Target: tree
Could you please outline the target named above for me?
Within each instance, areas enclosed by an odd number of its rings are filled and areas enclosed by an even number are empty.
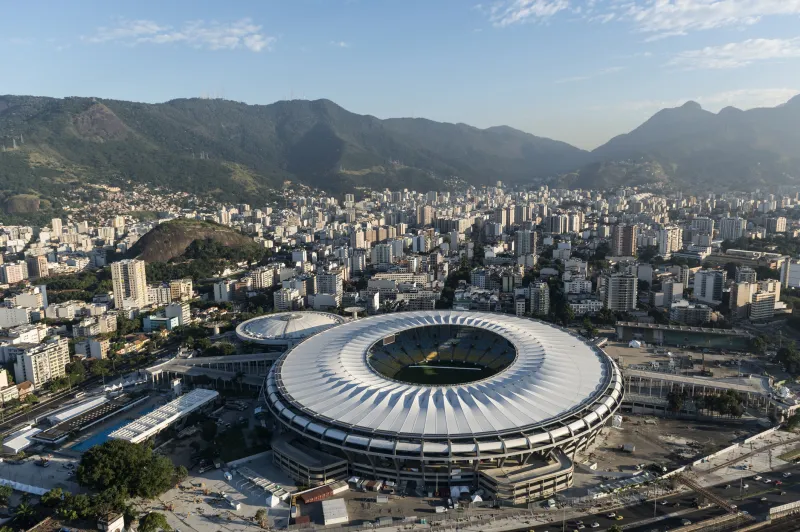
[[[753,338],[751,342],[753,350],[760,354],[762,354],[766,351],[767,345],[765,338],[762,336],[758,336]]]
[[[168,458],[153,453],[149,445],[135,444],[120,440],[110,440],[100,445],[93,447],[84,453],[77,471],[77,480],[82,485],[100,491],[114,487],[123,488],[132,496],[151,498],[168,490],[172,485],[175,468]]]
[[[188,478],[189,473],[186,467],[181,465],[175,468],[175,474],[174,483],[179,484]]]
[[[587,337],[592,338],[598,335],[598,330],[587,316],[583,321],[583,327]]]
[[[614,525],[608,529],[608,532],[623,532],[623,528],[621,526],[617,525]]]
[[[22,502],[15,510],[13,519],[15,523],[21,527],[28,528],[34,521],[37,515],[35,508],[28,503]]]
[[[162,531],[171,532],[172,528],[168,523],[165,516],[163,514],[156,512],[151,512],[139,519],[138,532],[158,532]]]
[[[65,496],[69,495],[69,492],[65,492],[62,488],[54,488],[42,495],[40,502],[44,505],[50,507],[56,507],[61,503]]]
[[[670,391],[667,396],[668,400],[668,410],[674,413],[679,413],[682,409],[688,396],[688,392],[684,390],[678,392],[674,391]]]
[[[2,485],[0,488],[0,504],[7,505],[9,499],[13,492],[13,487],[6,485]]]
[[[255,515],[255,519],[261,528],[268,528],[268,522],[267,513],[265,509],[262,508],[257,511]]]

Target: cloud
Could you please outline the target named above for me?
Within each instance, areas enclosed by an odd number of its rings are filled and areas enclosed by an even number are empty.
[[[489,19],[494,26],[503,27],[519,23],[546,20],[563,11],[569,8],[570,4],[569,0],[500,0],[493,3],[488,9]],[[475,7],[481,10],[484,6],[478,6]]]
[[[617,66],[607,68],[585,75],[570,77],[557,80],[554,82],[557,84],[571,83],[584,81],[595,78],[625,70],[625,67]]]
[[[147,20],[122,20],[114,27],[99,27],[94,35],[82,39],[88,43],[97,43],[119,42],[131,45],[144,44],[185,44],[199,49],[224,50],[247,49],[254,52],[269,51],[277,38],[262,33],[262,26],[254,24],[251,19],[246,18],[230,23],[198,20],[186,22],[179,28],[161,24]]]
[[[690,32],[733,26],[746,26],[755,24],[765,17],[774,16],[800,14],[800,0],[652,0],[617,2],[613,0],[610,9],[618,11],[622,18],[632,21],[639,31],[656,34],[655,38],[679,35],[684,35]]]
[[[331,41],[329,45],[340,48],[349,48],[350,44],[344,41]]]
[[[701,49],[682,52],[670,60],[666,65],[686,69],[727,69],[744,67],[755,62],[778,59],[800,58],[800,38],[792,39],[749,39],[741,42],[709,47]]]
[[[709,110],[716,112],[725,107],[733,106],[744,110],[761,107],[774,107],[786,102],[798,94],[800,90],[791,88],[765,88],[761,89],[741,89],[714,93],[709,95],[686,98],[680,98],[672,100],[646,100],[625,102],[613,107],[621,110],[636,111],[651,114],[661,109],[681,106],[688,101],[696,101]],[[604,106],[596,110],[607,110],[609,106]]]
[[[647,41],[651,41],[698,31],[727,27],[742,27],[756,24],[764,18],[791,15],[800,15],[800,0],[496,0],[490,4],[478,4],[473,8],[485,14],[494,26],[503,27],[526,22],[545,21],[562,12],[568,12],[577,19],[595,23],[623,22],[633,24],[636,31],[648,34]]]

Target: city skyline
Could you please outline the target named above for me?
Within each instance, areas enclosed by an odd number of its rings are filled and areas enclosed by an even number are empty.
[[[589,149],[633,128],[659,109],[694,100],[713,112],[729,105],[745,108],[780,105],[798,92],[800,73],[789,66],[800,57],[800,40],[795,29],[800,7],[796,2],[723,0],[692,0],[679,3],[642,1],[623,4],[608,1],[518,0],[480,4],[446,1],[433,6],[414,1],[395,6],[352,0],[330,2],[250,3],[222,7],[208,2],[159,4],[152,2],[109,6],[84,2],[89,9],[68,9],[54,3],[15,6],[16,16],[0,21],[1,42],[5,49],[0,65],[13,74],[0,85],[0,93],[96,97],[156,102],[185,97],[213,96],[260,105],[291,98],[328,98],[356,113],[387,117],[413,116],[485,127],[501,124]]]

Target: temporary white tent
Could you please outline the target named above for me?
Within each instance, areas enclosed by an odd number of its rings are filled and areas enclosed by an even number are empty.
[[[640,348],[642,347],[642,343],[640,341],[636,340],[631,340],[628,345],[632,348]]]
[[[474,503],[475,502],[482,502],[483,500],[481,496],[477,494],[476,494],[471,497],[471,501]]]

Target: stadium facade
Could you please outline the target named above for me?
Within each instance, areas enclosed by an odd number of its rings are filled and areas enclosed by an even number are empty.
[[[548,496],[571,485],[575,455],[594,443],[597,434],[619,408],[623,398],[623,380],[617,365],[601,350],[574,333],[542,322],[503,314],[441,310],[388,314],[341,324],[312,336],[285,353],[271,368],[265,382],[266,403],[282,430],[281,440],[302,449],[303,453],[279,453],[277,459],[287,471],[304,471],[298,480],[313,485],[341,478],[342,469],[327,471],[324,464],[347,460],[349,475],[411,484],[423,492],[462,486],[483,489],[486,495],[518,504]]]

